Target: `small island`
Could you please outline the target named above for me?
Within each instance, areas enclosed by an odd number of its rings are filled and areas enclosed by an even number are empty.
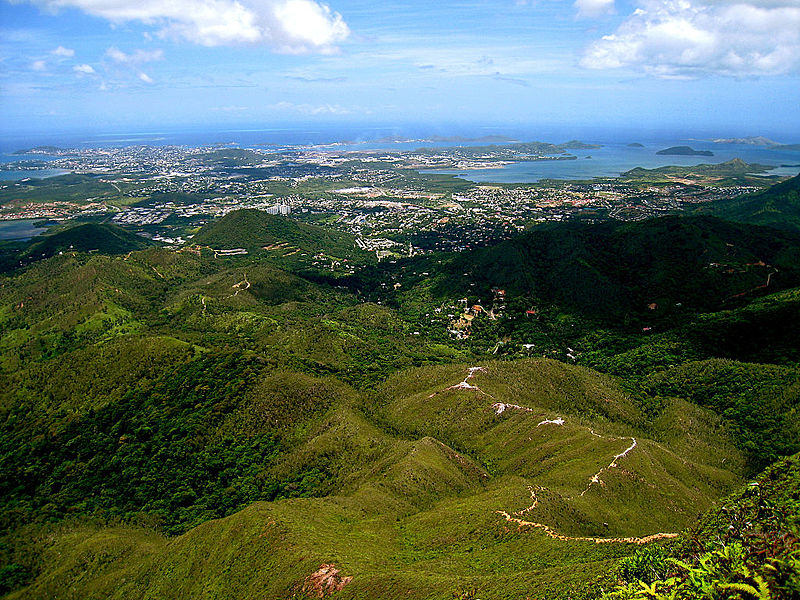
[[[577,140],[571,140],[567,142],[557,146],[564,150],[577,149],[579,150],[584,149],[597,149],[602,147],[601,145],[585,143],[581,141]]]
[[[644,145],[640,143],[636,142],[631,143],[627,144],[627,147],[636,148],[644,148]]]
[[[705,150],[696,150],[687,146],[675,146],[655,152],[658,155],[670,155],[693,156],[714,156],[713,152]]]

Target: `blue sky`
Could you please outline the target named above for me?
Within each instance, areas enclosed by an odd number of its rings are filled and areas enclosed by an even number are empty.
[[[364,0],[177,0],[0,0],[0,110],[2,133],[75,130],[146,130],[150,128],[202,126],[276,126],[301,123],[449,123],[521,126],[586,126],[717,132],[721,135],[770,135],[786,142],[800,142],[800,0],[530,0],[377,2]]]

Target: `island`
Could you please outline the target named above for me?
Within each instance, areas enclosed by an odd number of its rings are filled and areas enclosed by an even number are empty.
[[[14,155],[28,155],[32,154],[57,155],[62,153],[65,151],[63,149],[55,146],[38,146],[31,148],[27,149],[23,149],[17,150],[12,153]]]
[[[585,143],[581,141],[577,140],[571,140],[558,146],[564,150],[573,149],[597,149],[602,147],[602,145]]]
[[[714,156],[714,152],[703,150],[696,150],[687,146],[676,146],[665,149],[656,152],[657,155],[670,155],[693,156]]]
[[[640,143],[636,142],[631,143],[627,144],[627,147],[638,148],[644,148],[644,145]]]

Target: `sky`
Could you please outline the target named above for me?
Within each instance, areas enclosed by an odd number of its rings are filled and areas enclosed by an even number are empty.
[[[0,133],[92,130],[139,131],[169,127],[288,127],[303,123],[426,124],[446,133],[446,124],[516,128],[598,127],[715,132],[730,136],[767,135],[785,143],[800,143],[800,0],[385,0],[129,0],[0,0]]]

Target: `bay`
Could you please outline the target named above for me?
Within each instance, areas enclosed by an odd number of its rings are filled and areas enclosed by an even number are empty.
[[[0,240],[28,240],[46,231],[48,227],[37,227],[34,223],[41,223],[43,219],[21,219],[15,220],[0,221]]]
[[[718,144],[706,141],[679,140],[672,143],[663,141],[646,144],[641,147],[631,147],[624,143],[603,144],[601,148],[569,151],[578,158],[574,160],[546,160],[517,162],[498,168],[469,170],[457,169],[422,171],[437,174],[452,174],[476,183],[532,183],[547,179],[570,180],[587,180],[599,177],[616,177],[625,172],[638,167],[650,169],[666,166],[692,166],[705,163],[715,164],[739,158],[748,163],[754,163],[775,167],[764,175],[790,176],[800,174],[800,166],[786,167],[780,165],[800,165],[800,151],[777,150],[744,144]],[[715,154],[711,157],[698,156],[658,155],[658,151],[674,145],[688,145],[697,150],[710,150]]]

